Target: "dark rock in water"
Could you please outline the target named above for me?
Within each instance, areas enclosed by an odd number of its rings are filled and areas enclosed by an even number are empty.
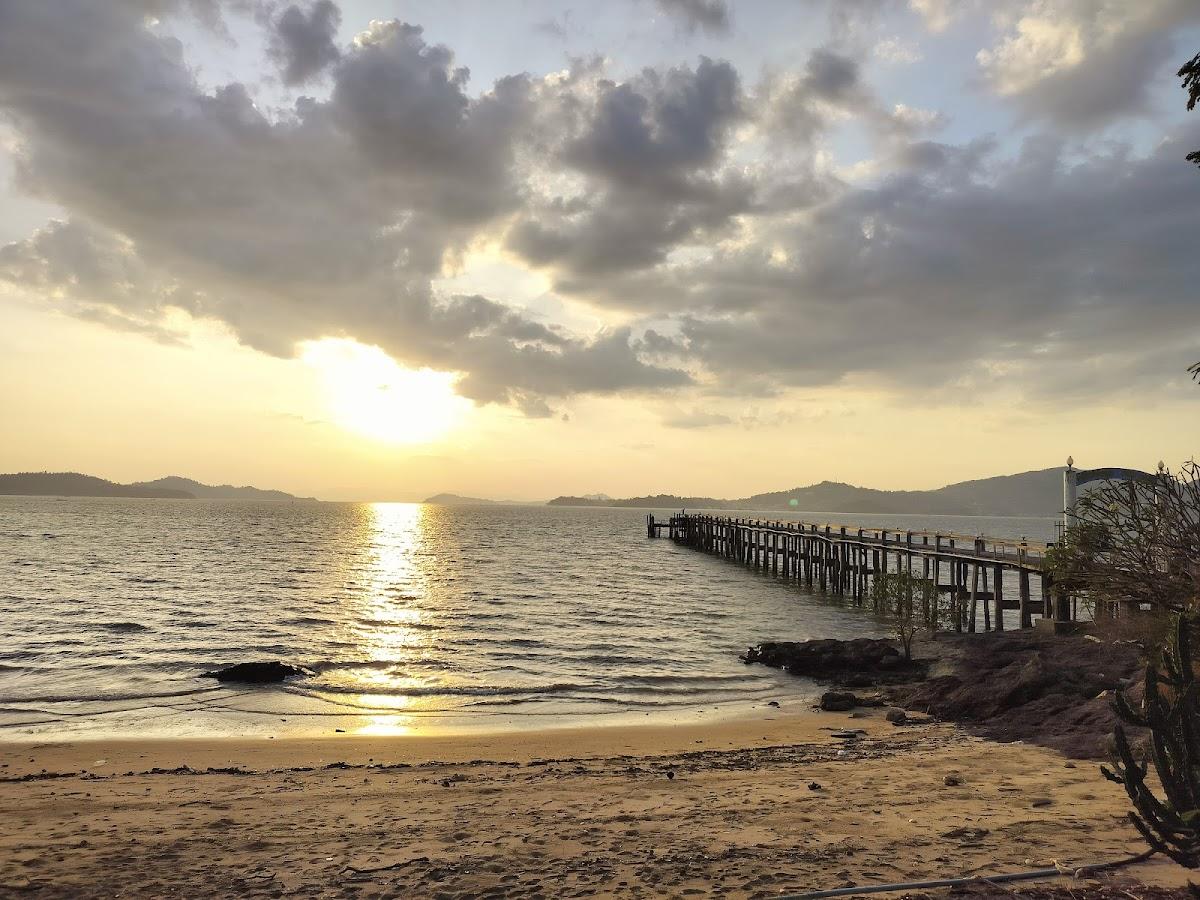
[[[750,648],[742,658],[747,663],[758,663],[786,670],[792,674],[863,688],[878,683],[900,683],[924,678],[925,668],[922,663],[903,659],[898,650],[887,639],[858,638],[846,641],[830,639],[795,642],[769,642]]]
[[[201,677],[214,678],[221,682],[264,683],[280,682],[287,678],[295,676],[309,676],[314,674],[308,670],[275,661],[265,662],[241,663],[220,670],[203,673]]]
[[[858,699],[855,694],[846,692],[828,691],[821,696],[819,704],[820,708],[825,711],[849,711],[858,705]]]

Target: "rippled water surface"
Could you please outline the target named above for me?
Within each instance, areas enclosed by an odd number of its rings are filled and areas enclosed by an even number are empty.
[[[815,689],[810,683],[738,661],[737,652],[760,640],[882,634],[882,626],[864,613],[663,540],[647,541],[641,510],[508,506],[448,507],[402,504],[277,503],[0,497],[0,739],[42,735],[331,733],[334,728],[382,734],[441,728],[502,728],[720,714]],[[237,687],[198,677],[205,670],[242,661],[277,659],[309,667],[317,676],[268,687]],[[991,534],[1042,536],[1050,524],[1035,520],[983,520]],[[914,520],[911,526],[983,531],[975,519]]]

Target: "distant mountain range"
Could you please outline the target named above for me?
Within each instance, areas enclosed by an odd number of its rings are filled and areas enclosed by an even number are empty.
[[[707,497],[685,497],[665,494],[614,500],[598,500],[585,497],[563,496],[549,501],[549,505],[693,509],[797,510],[809,512],[881,513],[945,515],[1016,516],[1055,516],[1062,512],[1062,468],[1053,468],[956,483],[932,491],[887,491],[828,481],[784,491],[765,493],[731,500]]]
[[[277,490],[264,490],[249,486],[237,487],[230,485],[212,486],[178,476],[170,476],[151,481],[121,484],[96,477],[77,473],[29,473],[0,474],[0,495],[28,495],[178,499],[236,499],[294,501],[315,501],[312,497],[302,498]]]
[[[423,503],[430,504],[451,506],[484,505],[522,505],[522,501],[494,500],[458,495],[453,493],[439,493],[424,500]]]

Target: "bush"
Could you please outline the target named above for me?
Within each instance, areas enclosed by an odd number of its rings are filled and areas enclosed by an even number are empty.
[[[944,614],[939,608],[939,597],[936,584],[933,580],[923,578],[904,572],[882,574],[876,577],[872,585],[872,601],[876,609],[890,618],[893,633],[901,645],[905,660],[911,660],[911,648],[917,632],[923,627],[931,631],[936,630]]]

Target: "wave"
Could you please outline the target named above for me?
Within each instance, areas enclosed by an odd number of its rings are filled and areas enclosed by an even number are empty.
[[[34,695],[24,694],[17,696],[0,696],[0,704],[65,703],[115,703],[135,701],[147,701],[194,696],[222,690],[222,687],[210,687],[209,686],[157,693],[143,692],[130,692]]]
[[[334,626],[338,624],[335,620],[317,617],[303,616],[297,616],[282,623],[289,626]]]
[[[372,685],[348,686],[319,684],[296,681],[282,685],[288,692],[307,695],[336,694],[349,694],[365,696],[458,697],[496,697],[525,695],[548,696],[576,691],[601,690],[601,686],[592,684],[567,682],[545,684],[500,686],[478,685],[445,685],[399,686],[389,691],[386,686]]]
[[[437,630],[439,626],[431,623],[400,620],[372,619],[368,618],[357,618],[353,621],[357,624],[368,627],[401,627],[416,630]]]
[[[152,630],[150,627],[136,622],[99,622],[97,623],[88,623],[83,627],[97,628],[118,633],[144,632]]]

